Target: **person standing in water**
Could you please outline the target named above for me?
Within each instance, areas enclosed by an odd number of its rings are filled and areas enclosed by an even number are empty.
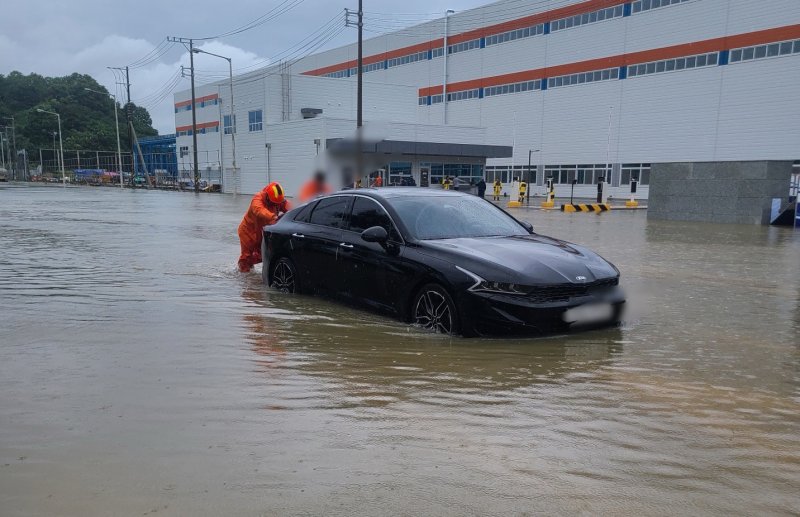
[[[283,189],[279,183],[273,182],[254,195],[247,211],[238,228],[241,249],[241,253],[238,262],[239,272],[249,272],[255,264],[262,262],[261,247],[264,226],[275,224],[282,215],[290,210],[290,205],[285,198]]]

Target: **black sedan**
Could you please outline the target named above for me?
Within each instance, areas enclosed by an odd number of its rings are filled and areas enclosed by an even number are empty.
[[[344,191],[322,197],[290,211],[274,225],[265,227],[262,247],[264,283],[278,290],[291,293],[317,293],[365,305],[434,331],[467,336],[513,332],[548,333],[571,329],[615,325],[620,319],[625,298],[619,286],[619,271],[610,263],[589,249],[535,233],[531,224],[519,221],[492,203],[469,194],[421,188],[390,187]]]

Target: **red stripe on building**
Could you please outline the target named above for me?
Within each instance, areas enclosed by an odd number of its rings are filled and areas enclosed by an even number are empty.
[[[195,98],[195,102],[198,103],[203,102],[209,100],[213,100],[218,98],[218,94],[206,95],[208,96],[198,97]],[[191,99],[188,100],[182,101],[175,103],[174,107],[179,108],[185,106],[191,105]]]
[[[593,12],[598,10],[623,4],[631,0],[590,0],[583,2],[505,22],[484,27],[451,36],[448,39],[448,44],[455,44],[509,31],[527,27],[572,16]]]
[[[533,80],[630,65],[699,54],[719,51],[800,38],[800,24],[689,43],[578,62],[458,82],[448,84],[448,93],[467,90]],[[419,96],[425,96],[441,94],[443,90],[442,84],[419,89]]]
[[[219,121],[211,121],[213,122],[197,123],[196,126],[198,130],[211,127],[219,127]],[[192,125],[182,126],[176,127],[176,131],[179,132],[184,131],[188,131],[192,130]]]
[[[455,44],[526,27],[571,16],[587,13],[622,4],[630,0],[588,0],[583,2],[544,12],[452,35],[448,37],[448,45]],[[362,62],[366,65],[384,60],[442,47],[444,42],[442,37],[434,40],[397,49],[383,53],[363,57]],[[352,68],[357,66],[356,59],[303,72],[304,75],[322,75]]]

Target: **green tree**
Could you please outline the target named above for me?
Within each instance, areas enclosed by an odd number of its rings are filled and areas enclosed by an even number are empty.
[[[17,149],[28,149],[31,156],[40,148],[51,148],[53,144],[53,132],[58,130],[55,117],[37,112],[37,108],[58,112],[61,117],[64,149],[99,150],[116,151],[116,132],[114,126],[113,100],[109,97],[86,91],[85,88],[107,93],[106,89],[94,80],[91,76],[77,73],[62,77],[46,77],[36,74],[25,75],[15,71],[5,76],[0,73],[0,117],[15,117]],[[138,137],[153,136],[159,134],[152,126],[152,120],[146,109],[131,103],[130,108],[134,127]],[[127,149],[125,107],[117,106],[123,149]]]

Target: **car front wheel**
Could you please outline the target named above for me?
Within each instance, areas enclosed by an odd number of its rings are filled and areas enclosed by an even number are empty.
[[[421,288],[416,296],[412,305],[412,322],[418,326],[439,333],[451,335],[459,334],[457,311],[455,304],[450,296],[444,288],[437,284],[427,284]]]
[[[283,257],[277,261],[272,271],[270,287],[285,293],[295,293],[299,291],[299,280],[295,266],[290,259]]]

